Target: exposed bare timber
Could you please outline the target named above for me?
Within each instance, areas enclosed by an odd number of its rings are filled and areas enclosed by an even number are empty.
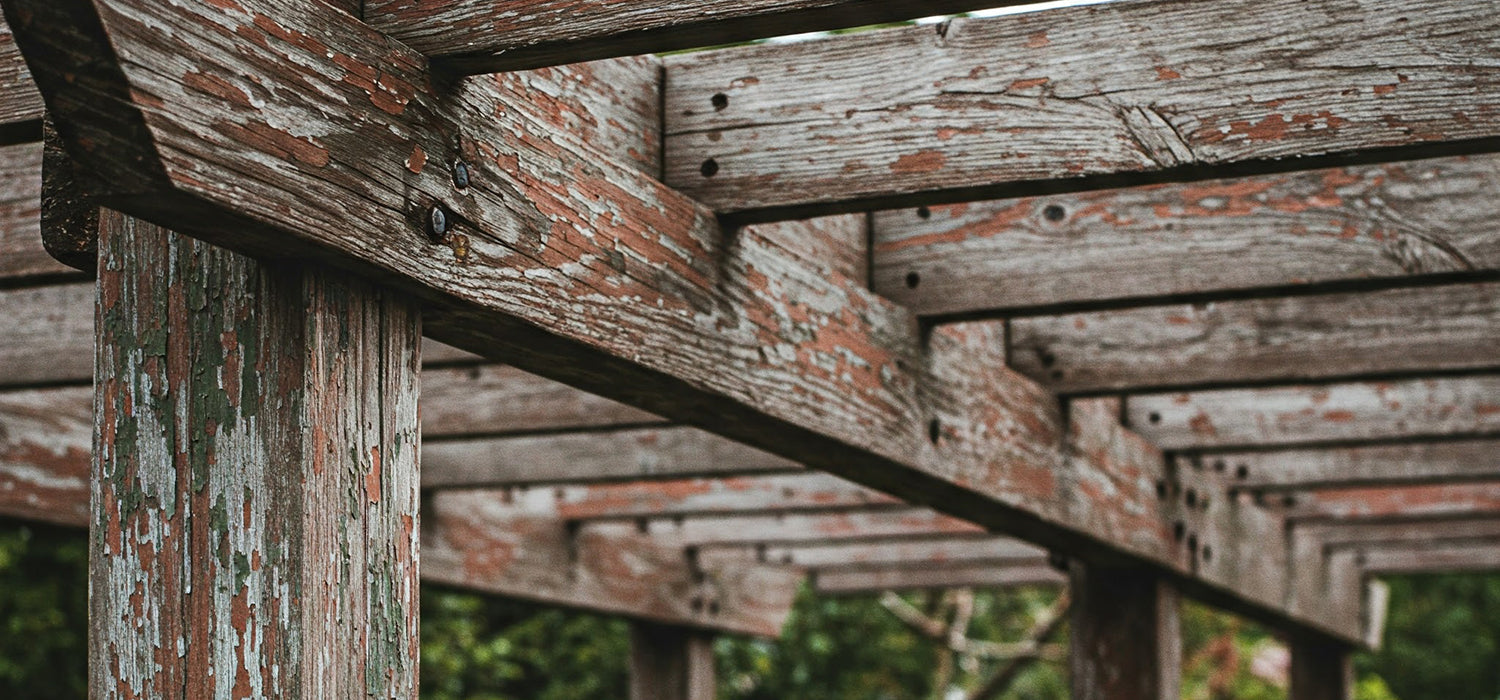
[[[1385,377],[1500,368],[1500,283],[1488,282],[1356,293],[1166,306],[1017,319],[1010,322],[1011,363],[1020,371],[1059,392],[1088,393],[1213,385],[1292,383],[1304,381]]]
[[[1042,560],[1023,563],[1010,562],[939,564],[827,569],[816,570],[811,579],[814,589],[821,594],[868,594],[891,590],[936,589],[975,587],[992,588],[1009,588],[1027,586],[1059,586],[1066,583],[1067,577]]]
[[[1131,395],[1126,402],[1126,417],[1130,427],[1164,449],[1230,448],[1246,446],[1379,441],[1431,437],[1500,435],[1500,375],[1473,375],[1469,376],[1389,381]]]
[[[1459,440],[1316,449],[1298,449],[1235,453],[1218,453],[1200,458],[1218,469],[1233,473],[1232,482],[1236,488],[1270,491],[1293,491],[1325,488],[1443,483],[1454,484],[1476,481],[1500,481],[1500,440]]]
[[[1327,166],[1328,160],[1294,159],[1324,154],[1357,153],[1407,147],[1416,158],[1436,155],[1416,145],[1478,140],[1459,147],[1494,151],[1500,126],[1496,101],[1500,22],[1461,0],[1427,0],[1393,6],[1325,0],[1237,0],[1205,4],[1162,1],[1121,2],[848,35],[787,45],[741,47],[667,57],[667,181],[718,211],[756,220],[867,207],[891,207],[1115,186],[1143,179],[1203,179],[1250,168],[1285,170]]]
[[[4,18],[0,16],[0,144],[39,141],[41,137],[41,120],[43,116],[43,104]]]
[[[890,22],[1011,4],[1024,4],[1024,0],[689,0],[653,5],[592,0],[543,0],[373,0],[364,5],[366,21],[454,70],[472,74],[514,70],[621,56],[656,53],[800,33]]]
[[[1500,271],[1500,236],[1493,225],[1493,203],[1500,194],[1500,156],[1480,155],[1287,173],[1187,184],[1165,184],[1094,192],[894,210],[874,214],[874,289],[923,316],[1030,315],[1041,311],[1221,299],[1252,294],[1302,294],[1356,287],[1363,289],[1427,283]]]

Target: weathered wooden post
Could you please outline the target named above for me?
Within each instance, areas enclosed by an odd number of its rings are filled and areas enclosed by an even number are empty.
[[[711,633],[680,627],[634,622],[631,629],[630,700],[712,700],[717,695]]]
[[[1308,633],[1290,635],[1291,658],[1289,699],[1294,700],[1347,700],[1352,697],[1353,681],[1352,648],[1347,644]]]
[[[97,289],[96,434],[91,533],[90,690],[92,698],[415,698],[417,673],[418,433],[416,402],[421,318],[413,304],[339,272],[290,264],[263,264],[112,212],[101,212],[99,283]]]
[[[1178,700],[1181,660],[1179,596],[1175,588],[1153,573],[1137,569],[1088,567],[1076,562],[1071,566],[1071,639],[1070,662],[1073,700]]]

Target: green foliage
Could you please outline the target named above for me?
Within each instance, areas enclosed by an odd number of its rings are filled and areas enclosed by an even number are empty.
[[[86,696],[87,574],[87,543],[81,532],[37,525],[7,523],[0,527],[0,698],[82,698]]]
[[[1387,636],[1382,651],[1357,657],[1356,666],[1362,676],[1379,674],[1391,694],[1404,700],[1500,699],[1500,576],[1441,575],[1388,578],[1391,591]]]

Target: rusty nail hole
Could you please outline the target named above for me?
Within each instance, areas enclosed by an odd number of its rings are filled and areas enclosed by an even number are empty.
[[[1236,466],[1235,475],[1237,479],[1244,479],[1248,478],[1249,472],[1247,464],[1240,464]]]
[[[1204,467],[1202,457],[1198,455],[1190,457],[1189,461],[1194,470],[1202,471]]]
[[[1158,424],[1161,422],[1162,418],[1161,414],[1158,412],[1152,412],[1148,414],[1148,421],[1152,424]]]
[[[700,167],[700,171],[703,177],[712,177],[718,173],[719,167],[715,159],[710,158],[704,161]]]
[[[717,600],[709,601],[708,609],[709,615],[718,615],[720,611],[720,605]]]
[[[924,219],[929,219],[931,216],[931,211],[929,207],[925,206],[921,206],[917,208],[916,212],[919,218]]]
[[[453,182],[455,186],[461,189],[469,187],[470,183],[470,175],[468,166],[463,160],[454,161],[453,168]]]
[[[1209,507],[1210,501],[1210,496],[1206,493],[1201,495],[1200,500],[1200,506],[1202,510],[1207,511]]]
[[[1198,539],[1196,533],[1188,534],[1187,541],[1187,545],[1190,552],[1198,551]]]
[[[1288,507],[1295,506],[1297,502],[1297,497],[1293,494],[1287,494],[1282,498],[1283,505]]]
[[[703,613],[705,606],[705,602],[703,598],[696,595],[692,600],[692,608],[694,613]]]
[[[1197,494],[1195,490],[1190,488],[1186,491],[1185,498],[1185,503],[1190,507],[1196,506],[1197,500]]]
[[[928,434],[930,442],[935,445],[938,444],[941,434],[941,425],[939,420],[935,418],[930,420],[928,426]]]
[[[1175,541],[1181,542],[1185,534],[1185,524],[1181,521],[1176,521],[1173,526],[1173,535]]]
[[[1226,462],[1221,459],[1214,461],[1213,467],[1216,472],[1221,473],[1225,472],[1227,468]]]
[[[724,93],[716,93],[711,98],[711,103],[716,111],[720,111],[727,108],[729,101],[728,96]]]
[[[920,283],[920,276],[917,272],[913,271],[907,274],[905,278],[906,286],[911,289],[916,288]]]
[[[649,529],[649,521],[645,518],[638,518],[636,521],[636,529],[641,534],[647,534]]]
[[[1043,215],[1047,220],[1055,223],[1060,222],[1066,217],[1066,212],[1064,208],[1055,204],[1045,206],[1043,210]]]
[[[441,206],[435,205],[430,210],[428,216],[428,227],[430,237],[435,241],[440,241],[445,237],[449,229],[449,225],[447,215]]]
[[[1052,352],[1043,350],[1039,354],[1039,360],[1044,367],[1052,367],[1056,362],[1056,356]]]
[[[1158,480],[1156,483],[1156,491],[1159,499],[1166,500],[1168,495],[1168,484],[1163,480]]]
[[[1202,549],[1202,557],[1205,562],[1211,561],[1213,554],[1213,548],[1209,545],[1205,544]]]
[[[755,545],[755,555],[758,562],[763,564],[767,562],[767,546],[763,543],[759,543]]]

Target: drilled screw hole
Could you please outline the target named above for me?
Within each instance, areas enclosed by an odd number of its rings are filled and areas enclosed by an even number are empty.
[[[1064,208],[1054,204],[1044,207],[1043,211],[1043,215],[1047,220],[1055,223],[1060,222],[1066,218],[1066,212]]]
[[[1148,421],[1152,424],[1159,424],[1162,420],[1162,415],[1158,412],[1152,412],[1148,414]]]
[[[708,159],[703,162],[700,168],[701,174],[705,177],[712,177],[719,172],[719,166],[715,159]]]
[[[935,445],[939,442],[941,435],[941,425],[939,419],[933,419],[929,422],[928,429],[928,434],[930,442]]]
[[[915,289],[920,283],[920,276],[917,272],[913,271],[907,274],[905,278],[906,286],[910,289]]]
[[[924,219],[929,219],[932,214],[930,208],[925,206],[922,206],[917,208],[916,212],[919,218]]]
[[[721,111],[727,107],[729,102],[728,96],[723,93],[716,93],[711,98],[711,103],[716,111]]]

